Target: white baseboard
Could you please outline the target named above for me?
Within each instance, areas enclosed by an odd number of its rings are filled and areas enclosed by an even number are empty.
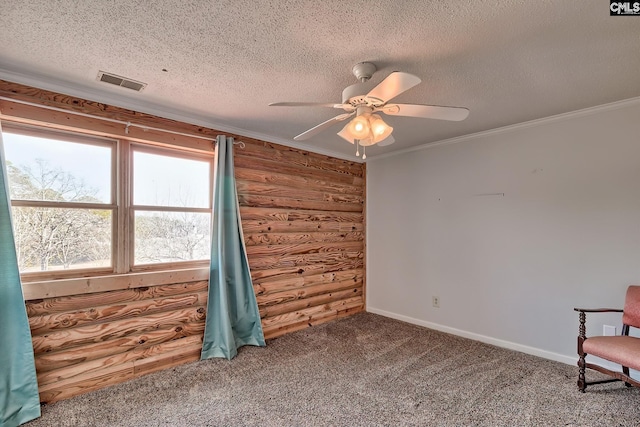
[[[369,312],[409,323],[474,340],[504,348],[571,365],[576,367],[578,358],[577,354],[574,356],[568,356],[516,343],[462,330],[418,319],[371,307],[370,306],[365,309]]]

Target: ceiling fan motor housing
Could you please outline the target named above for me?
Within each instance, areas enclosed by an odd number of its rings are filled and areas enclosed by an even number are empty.
[[[369,80],[376,71],[377,67],[373,63],[367,62],[362,62],[357,64],[352,67],[352,72],[357,79],[361,82],[365,82]]]
[[[342,103],[347,104],[350,99],[359,96],[365,97],[363,96],[368,92],[364,88],[364,86],[369,86],[364,83],[359,83],[348,86],[342,92]]]
[[[343,90],[342,95],[342,104],[350,104],[355,107],[362,105],[366,105],[370,104],[371,99],[366,96],[372,88],[372,84],[368,83],[359,83],[349,86]]]

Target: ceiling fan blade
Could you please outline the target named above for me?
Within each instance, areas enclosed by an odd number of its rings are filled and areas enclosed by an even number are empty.
[[[352,107],[348,104],[323,103],[303,102],[277,102],[275,103],[271,103],[267,105],[272,106],[298,107],[300,106],[305,107],[320,107],[339,108]]]
[[[463,120],[469,115],[469,111],[467,108],[459,107],[437,106],[431,105],[409,104],[388,104],[378,110],[388,115],[403,116],[434,119],[453,121],[459,121]]]
[[[379,84],[368,93],[366,97],[375,98],[385,103],[395,97],[418,84],[421,82],[420,78],[412,74],[401,72],[393,72]]]
[[[392,136],[394,135],[389,135],[388,137],[376,144],[379,146],[387,146],[392,144],[395,143],[395,138]]]
[[[321,132],[327,128],[338,122],[346,119],[355,114],[355,113],[345,113],[334,117],[294,137],[294,140],[299,141],[306,140],[312,137]]]

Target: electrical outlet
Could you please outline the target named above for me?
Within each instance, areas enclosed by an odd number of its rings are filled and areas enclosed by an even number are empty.
[[[432,303],[433,307],[438,308],[440,307],[440,300],[438,296],[433,296],[432,299]]]
[[[617,331],[615,326],[607,325],[603,325],[603,335],[606,336],[615,336]]]

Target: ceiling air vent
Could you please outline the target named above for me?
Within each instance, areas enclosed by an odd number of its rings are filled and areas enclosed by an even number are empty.
[[[97,80],[103,82],[122,87],[128,88],[139,92],[143,90],[148,84],[141,82],[137,81],[124,77],[102,71],[99,71],[97,78]]]

